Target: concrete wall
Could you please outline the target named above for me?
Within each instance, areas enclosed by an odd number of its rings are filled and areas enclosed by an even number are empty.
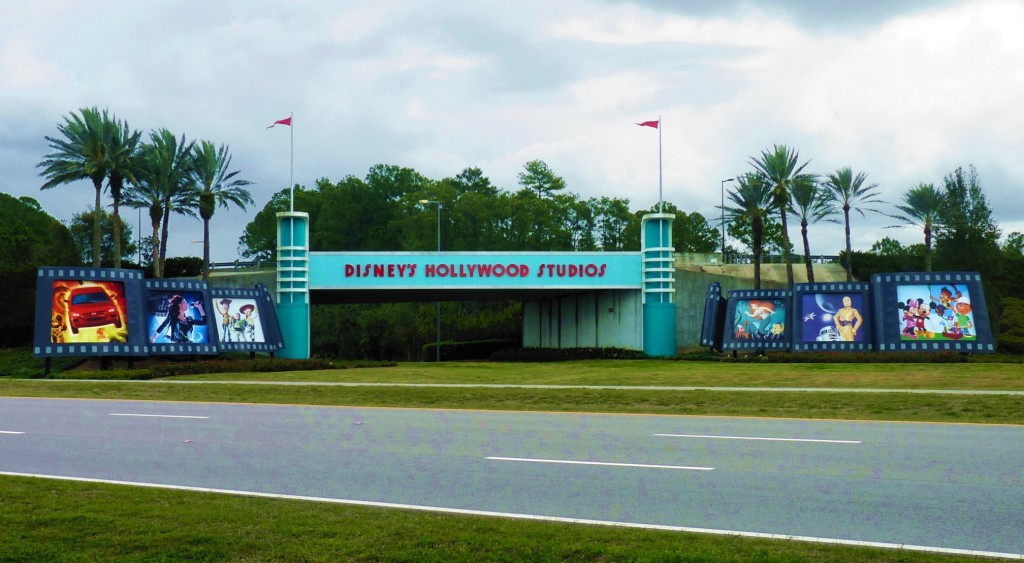
[[[260,283],[264,284],[270,291],[276,295],[277,279],[277,273],[275,269],[264,269],[262,270],[240,270],[234,271],[230,270],[218,271],[213,271],[208,282],[209,287],[251,288]]]
[[[597,291],[523,303],[523,346],[530,347],[570,348],[583,347],[610,347],[642,350],[642,304],[639,290],[601,290]]]

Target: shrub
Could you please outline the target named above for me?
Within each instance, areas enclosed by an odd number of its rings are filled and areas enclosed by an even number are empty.
[[[1024,354],[1024,300],[1011,297],[1002,299],[1003,310],[998,326],[997,339],[998,349],[1004,352],[1018,354]]]
[[[113,369],[111,370],[87,370],[67,371],[51,374],[49,378],[55,379],[78,380],[147,380],[152,379],[152,374],[150,369]]]
[[[506,348],[497,351],[490,356],[490,361],[507,362],[540,362],[567,361],[591,359],[644,359],[648,357],[641,351],[615,348]]]
[[[734,357],[730,354],[726,353],[710,359],[726,362],[749,363],[962,363],[970,361],[970,356],[952,351],[939,351],[935,352],[809,352],[805,353],[785,352],[773,352],[740,354]],[[708,360],[708,356],[699,357],[693,356],[685,359]]]
[[[486,360],[494,353],[500,350],[516,346],[519,342],[505,339],[485,340],[461,342],[441,342],[441,360]],[[424,361],[434,361],[437,356],[437,343],[430,343],[422,346],[421,356]]]
[[[31,347],[27,346],[12,348],[0,348],[0,376],[12,376],[18,378],[26,378],[43,377],[45,369],[46,359],[33,357]],[[55,357],[51,359],[51,372],[58,372],[70,369],[82,363],[85,358],[75,357]]]
[[[256,359],[237,359],[201,361],[171,362],[152,366],[150,370],[155,377],[212,373],[261,372],[303,371],[325,369],[345,369],[345,365],[335,365],[332,361],[320,358],[304,360],[281,359],[277,358],[267,359],[260,358]]]

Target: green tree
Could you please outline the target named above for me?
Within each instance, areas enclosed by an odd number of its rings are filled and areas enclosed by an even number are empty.
[[[551,197],[549,202],[555,219],[555,247],[560,250],[587,251],[596,250],[595,230],[596,224],[596,219],[593,208],[588,201],[581,200],[576,194],[568,193],[559,193]]]
[[[168,129],[161,129],[151,136],[150,145],[152,149],[150,156],[160,163],[160,168],[163,172],[162,209],[162,220],[160,236],[160,272],[166,271],[166,255],[169,237],[169,221],[172,213],[195,218],[199,191],[191,175],[194,141],[187,141],[183,133],[179,140]]]
[[[238,253],[245,258],[260,261],[273,260],[277,250],[277,212],[289,211],[291,190],[285,188],[272,195],[265,205],[246,226],[239,240]],[[342,248],[325,247],[319,239],[323,231],[331,232],[330,228],[321,228],[319,221],[321,207],[323,207],[323,197],[320,190],[320,186],[331,185],[327,179],[320,179],[317,184],[317,189],[310,190],[300,185],[294,185],[295,208],[305,210],[310,216],[310,240],[311,250],[346,250]]]
[[[808,233],[808,224],[826,220],[836,222],[829,218],[834,212],[828,191],[818,183],[814,177],[809,175],[801,175],[792,183],[790,211],[798,220],[800,225],[808,283],[814,283],[814,276],[811,257]]]
[[[878,212],[878,210],[866,206],[882,203],[877,191],[877,184],[866,184],[867,175],[863,172],[854,174],[850,167],[843,167],[828,175],[823,184],[830,194],[833,202],[842,212],[845,229],[846,259],[845,267],[848,282],[852,281],[852,259],[850,211],[855,209],[861,216],[865,215],[864,210]]]
[[[528,162],[524,166],[525,172],[520,172],[517,176],[520,185],[525,189],[533,191],[539,197],[550,197],[553,192],[563,190],[566,186],[564,179],[556,175],[544,161],[540,160],[533,160]]]
[[[850,261],[853,272],[855,278],[865,280],[878,273],[886,273],[919,271],[923,268],[925,252],[924,244],[919,243],[909,245],[905,247],[898,241],[889,237],[885,237],[873,244],[868,252],[854,251]]]
[[[133,230],[128,223],[120,222],[120,239],[125,242],[118,248],[115,238],[115,224],[112,214],[100,209],[100,222],[102,230],[101,245],[101,266],[111,267],[125,260],[131,261],[137,250],[136,244],[132,242]],[[80,261],[86,262],[93,253],[91,235],[96,219],[93,211],[85,211],[74,214],[68,226],[69,231],[77,246],[81,251]],[[115,256],[117,251],[123,254],[119,257]]]
[[[108,166],[108,182],[113,202],[112,224],[113,234],[113,254],[114,258],[113,267],[120,268],[122,256],[131,254],[122,251],[120,205],[126,180],[131,181],[134,175],[138,162],[137,154],[141,133],[137,131],[132,131],[126,122],[119,120],[115,117],[111,117],[105,124]]]
[[[550,231],[550,217],[545,214],[540,199],[536,193],[528,190],[521,190],[515,193],[502,193],[498,200],[500,208],[505,212],[499,220],[499,228],[504,235],[499,250],[518,250],[532,251],[547,250],[543,245],[543,240],[546,232]]]
[[[933,184],[922,184],[910,189],[902,195],[903,204],[895,205],[902,214],[892,214],[888,216],[903,222],[903,225],[895,225],[891,227],[916,227],[922,229],[924,235],[925,257],[925,271],[932,272],[932,238],[935,231],[941,224],[941,214],[945,204],[942,196]]]
[[[454,177],[442,179],[434,188],[435,194],[450,194],[450,226],[447,235],[446,242],[451,250],[482,250],[496,248],[503,236],[497,228],[498,216],[501,212],[497,205],[500,190],[492,184],[479,168],[474,167],[465,169]],[[423,199],[432,199],[431,195]]]
[[[193,217],[197,216],[194,210],[199,193],[191,175],[193,142],[186,142],[184,134],[179,141],[168,129],[161,129],[150,133],[150,140],[140,148],[134,180],[125,194],[125,204],[134,208],[147,207],[153,227],[153,265],[154,277],[163,277],[167,243],[169,217],[172,212]]]
[[[762,245],[765,219],[771,214],[774,187],[767,182],[764,176],[754,173],[746,173],[736,176],[736,185],[728,190],[726,196],[727,204],[722,208],[729,221],[746,221],[751,224],[753,257],[754,265],[754,289],[761,289],[761,263]]]
[[[64,265],[77,266],[83,263],[80,248],[67,227],[45,212],[34,198],[23,196],[17,199],[6,193],[0,192],[0,271],[23,269],[32,269],[46,265]]]
[[[696,211],[689,213],[680,209],[672,202],[664,201],[662,208],[664,213],[674,214],[672,233],[672,245],[676,252],[703,253],[717,252],[721,247],[721,235],[717,228],[711,226],[705,216]],[[654,204],[650,209],[635,212],[633,220],[626,239],[625,248],[640,248],[639,230],[643,216],[652,213],[658,213],[658,205]]]
[[[999,242],[1001,234],[974,166],[958,167],[944,178],[942,193],[943,197],[942,223],[936,231],[935,238],[934,263],[936,269],[951,271],[975,271],[980,273],[992,318],[997,320],[1002,311],[1003,297],[1015,293],[1018,275],[1006,272],[1004,266],[1010,263],[1009,256],[1000,249]]]
[[[416,195],[427,191],[434,184],[431,180],[411,168],[379,164],[372,166],[365,180],[367,191],[362,194],[356,193],[352,195],[360,198],[363,204],[361,212],[367,214],[358,220],[363,226],[365,241],[362,246],[364,250],[402,250],[405,235],[403,221],[406,215],[408,202]],[[451,203],[446,199],[442,199],[442,239],[446,225],[443,212]],[[436,232],[431,238],[436,246]],[[430,214],[434,220],[436,225],[436,215]]]
[[[719,230],[710,224],[704,215],[696,211],[688,213],[680,210],[677,214],[673,227],[673,243],[677,252],[712,253],[717,252],[721,246],[721,235]],[[668,209],[668,202],[665,202],[665,208]]]
[[[983,279],[994,270],[1001,256],[999,245],[1000,232],[974,167],[970,166],[966,169],[959,167],[944,178],[942,221],[935,231],[935,266],[945,270],[962,270],[977,271],[983,274]]]
[[[141,208],[146,209],[152,229],[151,235],[143,238],[149,241],[147,247],[151,254],[147,256],[153,269],[153,276],[159,278],[162,272],[159,267],[160,248],[159,229],[163,215],[163,195],[159,183],[155,178],[151,181],[148,177],[147,166],[143,159],[137,178],[128,185],[123,195],[123,201],[126,206],[137,209]]]
[[[761,245],[762,257],[767,254],[781,256],[784,243],[782,236],[781,226],[772,215],[767,215],[762,218],[762,240]],[[753,226],[749,218],[739,217],[728,222],[727,234],[743,246],[735,250],[732,245],[729,245],[727,254],[743,254],[740,250],[745,246],[745,253],[753,254]]]
[[[35,324],[34,306],[37,283],[37,268],[41,266],[80,266],[82,262],[78,247],[67,227],[44,211],[35,199],[25,196],[16,198],[0,190],[0,293],[11,306],[0,308],[0,348],[26,345],[31,343]]]
[[[880,256],[891,257],[898,257],[903,255],[907,251],[900,242],[889,237],[885,237],[871,245],[869,252]]]
[[[59,136],[46,136],[50,151],[36,167],[44,169],[40,174],[48,180],[40,188],[44,190],[85,179],[91,180],[95,191],[94,211],[98,212],[102,209],[101,200],[102,189],[109,170],[107,125],[110,121],[105,110],[102,114],[97,108],[91,107],[70,113],[58,127]],[[93,226],[92,263],[93,267],[100,267],[101,226],[98,220]]]
[[[1002,248],[1009,255],[1017,257],[1024,257],[1024,234],[1016,231],[1009,234]]]
[[[594,208],[597,232],[596,239],[601,250],[608,251],[621,251],[631,247],[638,248],[640,239],[639,228],[639,222],[629,210],[629,199],[602,197],[592,201]]]
[[[254,205],[251,194],[245,187],[252,182],[237,177],[239,170],[230,171],[232,158],[226,144],[216,148],[212,142],[204,140],[194,148],[191,170],[192,180],[199,188],[198,205],[199,214],[203,221],[203,280],[209,280],[210,248],[209,224],[218,206],[227,209],[232,203],[245,211],[247,205]]]
[[[784,145],[775,145],[771,151],[763,150],[760,158],[752,158],[751,161],[756,171],[772,189],[772,206],[779,215],[784,243],[783,252],[786,265],[788,285],[792,286],[794,281],[791,250],[792,246],[788,231],[787,216],[790,205],[790,193],[795,182],[802,181],[814,176],[802,172],[809,162],[799,164],[799,152]]]

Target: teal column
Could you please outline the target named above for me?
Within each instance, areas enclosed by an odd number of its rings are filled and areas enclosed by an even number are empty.
[[[677,351],[676,328],[676,310],[674,300],[674,275],[675,269],[672,242],[672,223],[675,218],[674,214],[654,213],[642,217],[641,233],[643,316],[643,350],[646,355],[657,357],[675,356]]]
[[[309,288],[309,216],[307,212],[277,212],[278,227],[277,238],[277,313],[285,347],[279,353],[280,357],[293,359],[308,359],[310,355],[310,311]]]

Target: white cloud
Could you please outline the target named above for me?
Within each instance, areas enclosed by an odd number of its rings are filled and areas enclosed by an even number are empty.
[[[42,139],[67,112],[90,104],[108,108],[141,129],[162,128],[232,146],[236,166],[253,182],[259,207],[289,180],[288,133],[295,133],[295,181],[311,186],[319,178],[361,177],[375,163],[407,165],[434,179],[456,174],[466,166],[479,166],[498,187],[513,190],[524,162],[542,158],[582,197],[627,197],[635,209],[651,207],[658,197],[657,131],[633,123],[663,116],[664,197],[685,209],[717,218],[721,180],[749,169],[749,158],[775,143],[793,144],[818,173],[848,165],[868,173],[891,202],[916,182],[936,182],[959,165],[975,164],[1000,224],[1018,226],[1024,217],[1024,200],[1016,196],[1024,180],[1024,113],[1017,109],[1024,94],[1024,4],[1013,0],[983,0],[917,5],[875,3],[853,26],[800,3],[713,3],[700,12],[686,4],[623,3],[588,0],[501,2],[299,2],[79,2],[52,0],[13,5],[0,24],[0,171],[5,191],[39,198],[50,212],[64,220],[90,203],[88,191],[69,186],[42,193],[34,166],[46,148]],[[884,235],[915,243],[920,235],[907,229],[883,229],[893,220],[873,215],[854,224],[854,246],[865,249]],[[228,243],[215,250],[215,260],[234,260],[235,242],[251,215],[229,210],[212,225]],[[842,225],[815,225],[813,252],[832,253],[843,245]],[[186,254],[201,228],[200,222],[174,218]],[[295,127],[291,132],[264,127],[294,111]]]

